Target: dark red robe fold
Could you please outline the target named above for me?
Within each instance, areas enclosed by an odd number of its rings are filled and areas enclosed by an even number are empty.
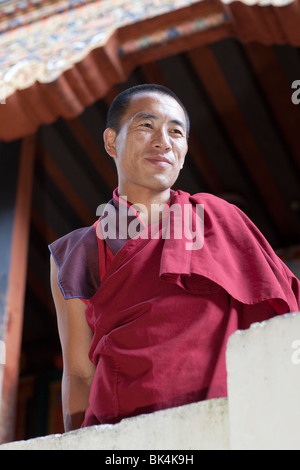
[[[206,277],[221,286],[235,299],[245,304],[253,304],[270,299],[278,314],[299,309],[300,294],[297,288],[299,282],[287,267],[279,258],[258,229],[244,213],[237,207],[209,194],[201,193],[192,196],[182,191],[178,191],[174,197],[174,204],[178,203],[181,205],[190,204],[194,207],[198,204],[204,204],[204,226],[205,230],[203,247],[199,250],[184,251],[184,246],[188,239],[177,240],[167,239],[162,256],[160,271],[160,276],[179,282],[194,274]],[[183,263],[178,263],[178,253],[182,253]]]

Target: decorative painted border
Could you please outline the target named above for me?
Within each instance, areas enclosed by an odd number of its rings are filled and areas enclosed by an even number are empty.
[[[36,81],[44,83],[54,81],[65,71],[69,69],[76,63],[80,62],[91,50],[103,46],[109,38],[118,28],[161,15],[185,7],[201,2],[194,0],[146,0],[142,2],[138,0],[131,1],[125,0],[99,0],[81,7],[61,13],[0,35],[0,84],[5,91],[5,97],[9,96],[17,90],[28,88]],[[157,40],[154,36],[151,41]],[[170,36],[170,31],[166,34]]]
[[[229,16],[225,13],[215,13],[217,14],[212,14],[205,17],[198,17],[192,21],[188,21],[176,26],[172,26],[168,29],[160,30],[148,35],[143,36],[137,39],[124,42],[119,48],[118,53],[120,57],[129,54],[134,53],[147,48],[167,43],[175,39],[187,37],[198,32],[217,27],[229,21]]]
[[[22,0],[24,1],[10,2],[2,2],[10,4],[2,6],[0,0],[0,34],[35,22],[82,6],[88,4],[93,3],[98,0]]]

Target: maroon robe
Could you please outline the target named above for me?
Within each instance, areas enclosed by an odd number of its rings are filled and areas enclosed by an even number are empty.
[[[66,299],[75,296],[90,299],[85,314],[93,335],[89,356],[96,369],[83,426],[104,423],[115,423],[126,417],[207,399],[227,396],[225,352],[229,336],[238,329],[248,328],[251,323],[268,319],[276,315],[300,310],[300,283],[273,251],[263,236],[248,218],[236,207],[209,194],[200,193],[192,196],[182,191],[176,191],[171,204],[190,205],[195,215],[197,204],[204,204],[204,244],[199,250],[186,250],[187,239],[163,238],[162,227],[158,227],[160,237],[126,239],[115,252],[110,239],[104,241],[96,236],[101,221],[97,221],[93,228],[81,229],[58,240],[50,248],[59,269],[58,280]],[[80,261],[87,264],[80,276]],[[113,204],[118,206],[118,199],[115,191]],[[90,273],[89,258],[95,272]],[[95,239],[99,248],[95,253]],[[99,260],[99,265],[95,268],[95,259]],[[150,232],[150,227],[143,229]]]

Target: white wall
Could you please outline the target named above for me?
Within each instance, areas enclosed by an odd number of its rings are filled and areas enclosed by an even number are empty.
[[[227,350],[229,421],[230,427],[230,445],[232,449],[266,449],[270,450],[285,449],[300,449],[300,313],[275,317],[267,322],[253,324],[249,330],[235,333],[229,340]]]
[[[228,433],[227,398],[201,402],[126,419],[115,425],[107,425],[95,426],[59,435],[54,435],[30,440],[1,445],[0,450],[10,449],[21,450],[108,450],[143,450],[210,449],[229,449]]]

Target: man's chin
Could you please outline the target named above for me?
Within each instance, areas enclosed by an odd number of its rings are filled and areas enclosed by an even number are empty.
[[[162,176],[164,175],[154,175],[148,183],[148,188],[158,192],[162,192],[172,188],[176,181],[178,177],[174,178],[166,178]]]

